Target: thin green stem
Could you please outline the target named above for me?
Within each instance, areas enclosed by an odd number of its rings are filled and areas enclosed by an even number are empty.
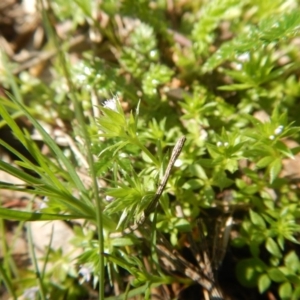
[[[72,100],[75,108],[75,114],[82,131],[83,136],[86,144],[87,152],[87,158],[90,169],[90,172],[92,180],[93,188],[96,204],[96,214],[97,230],[99,242],[98,255],[99,253],[99,268],[98,272],[99,284],[99,300],[104,300],[104,282],[105,278],[104,269],[104,258],[103,254],[104,250],[103,225],[102,209],[99,194],[99,189],[96,177],[96,172],[94,166],[94,161],[91,149],[91,142],[89,134],[87,128],[85,119],[83,113],[83,109],[76,95],[76,92],[72,81],[70,75],[65,58],[64,53],[61,48],[56,35],[48,19],[46,14],[44,12],[47,28],[57,48],[63,71],[72,96]],[[45,9],[42,11],[45,12]]]
[[[32,233],[30,223],[28,223],[27,226],[27,235],[28,239],[29,249],[30,254],[33,265],[37,279],[39,287],[39,293],[42,300],[46,300],[46,294],[43,283],[43,279],[39,270],[39,268],[36,257],[33,244]]]
[[[17,299],[17,297],[14,291],[14,289],[12,285],[11,281],[4,268],[0,263],[0,276],[4,283],[6,288],[10,294],[13,298],[13,299]]]
[[[2,264],[5,268],[9,270],[8,268],[9,264],[7,258],[6,260],[8,253],[8,247],[6,241],[6,239],[4,238],[6,234],[5,229],[4,223],[4,219],[0,218],[0,227],[1,245],[1,250],[3,258],[3,260]],[[9,277],[11,277],[10,275]]]
[[[6,239],[4,238],[6,234],[4,227],[4,220],[0,218],[0,229],[1,243],[1,247],[3,259],[3,263],[1,264],[0,265],[0,277],[3,281],[5,285],[7,290],[10,294],[13,299],[17,299],[12,283],[11,278],[11,273],[9,267],[9,262],[10,258],[7,247]]]
[[[99,243],[99,268],[98,272],[99,282],[99,300],[104,300],[104,258],[103,254],[104,250],[103,225],[102,209],[99,194],[99,189],[97,181],[97,175],[94,166],[95,165],[91,149],[91,142],[90,138],[85,121],[82,107],[79,102],[76,96],[75,91],[73,94],[73,101],[75,108],[75,113],[79,124],[80,124],[83,136],[86,144],[87,152],[87,158],[90,168],[90,172],[92,179],[94,193],[96,204],[96,213],[97,231]],[[70,87],[73,92],[74,90],[73,85],[70,79],[68,71],[64,62],[63,64],[63,68]]]
[[[91,149],[91,142],[89,134],[87,128],[84,116],[82,107],[76,96],[76,92],[73,92],[73,96],[72,99],[74,104],[76,117],[81,127],[82,133],[86,144],[87,152],[87,158],[90,169],[90,172],[92,180],[96,204],[96,213],[97,231],[99,243],[99,268],[98,272],[99,282],[99,300],[104,300],[104,258],[103,254],[104,250],[103,225],[102,209],[101,205],[101,201],[99,195],[99,189],[97,181],[97,177],[94,166],[95,165]],[[71,82],[69,74],[63,54],[61,56],[63,68],[66,77],[71,91],[74,91],[72,80]]]

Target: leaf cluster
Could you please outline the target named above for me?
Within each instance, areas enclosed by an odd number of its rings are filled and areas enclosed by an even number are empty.
[[[82,227],[75,226],[74,244],[85,250],[76,262],[85,273],[74,274],[74,270],[56,270],[55,274],[64,282],[63,291],[77,275],[83,281],[89,279],[93,289],[99,284],[99,298],[103,299],[104,281],[112,285],[118,282],[124,298],[142,294],[149,299],[151,288],[175,282],[193,285],[191,278],[167,275],[161,266],[155,247],[160,235],[168,237],[171,246],[179,251],[184,247],[186,236],[195,234],[200,219],[216,212],[232,215],[235,223],[234,233],[228,247],[233,247],[242,254],[235,257],[236,276],[243,286],[257,289],[259,293],[275,291],[281,299],[298,299],[300,294],[299,273],[299,189],[296,178],[283,175],[287,161],[297,160],[300,149],[300,113],[298,103],[300,88],[298,80],[299,53],[296,39],[299,35],[299,4],[293,0],[289,8],[281,1],[252,1],[220,0],[176,3],[172,10],[168,1],[139,1],[134,5],[129,1],[102,1],[96,9],[107,22],[100,23],[88,1],[63,2],[56,0],[51,3],[57,20],[71,20],[73,26],[70,35],[75,34],[83,24],[101,37],[101,42],[94,43],[92,49],[78,55],[78,63],[72,64],[72,53],[58,51],[51,67],[53,77],[49,85],[39,79],[34,80],[25,72],[16,79],[10,72],[10,65],[6,62],[5,84],[13,94],[0,97],[1,126],[9,126],[14,135],[32,156],[33,161],[15,149],[6,141],[0,139],[0,144],[17,157],[13,165],[0,161],[0,169],[22,180],[23,186],[1,182],[1,189],[25,191],[37,197],[44,197],[47,207],[35,210],[29,206],[25,212],[0,208],[0,218],[23,221],[84,219]],[[166,187],[155,210],[148,211],[172,154],[171,150],[177,139],[184,135],[187,139],[185,146],[175,163]],[[41,121],[54,125],[53,114],[69,129],[74,147],[59,147],[42,125]],[[43,155],[30,133],[19,126],[16,120],[20,115],[26,118],[41,135],[50,155]],[[133,234],[111,238],[112,234],[138,223],[146,217],[147,226],[139,228],[140,236]],[[43,298],[54,284],[50,275],[43,274],[36,280],[42,287],[39,297]],[[8,259],[5,257],[5,268],[0,271],[7,287],[14,296]],[[83,158],[91,184],[83,184],[79,169],[82,165],[79,158],[78,151]],[[59,261],[61,253],[49,250],[46,260]],[[134,277],[126,288],[123,278],[124,270]],[[213,232],[208,224],[203,234],[209,241]],[[55,45],[55,35],[47,31],[49,39]],[[151,272],[144,265],[144,259],[149,260]],[[40,111],[41,107],[50,108],[48,112]],[[67,42],[62,42],[62,49],[67,49]]]

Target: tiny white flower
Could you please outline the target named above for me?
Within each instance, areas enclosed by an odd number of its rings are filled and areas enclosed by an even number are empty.
[[[206,130],[202,129],[200,131],[200,139],[202,140],[206,140],[208,138],[208,134]]]
[[[245,52],[245,53],[238,55],[237,59],[242,62],[244,62],[249,61],[250,57],[250,56],[249,52]]]
[[[218,146],[216,147],[220,147],[224,144],[220,141],[218,141],[216,145]]]
[[[80,283],[83,283],[84,281],[89,282],[91,278],[92,268],[89,266],[81,266],[78,272],[82,277],[82,280],[81,278]]]
[[[44,197],[42,202],[39,202],[38,207],[38,211],[42,210],[43,209],[48,208],[48,206],[47,202],[49,201],[48,198],[49,197]]]
[[[224,147],[228,147],[229,145],[228,141],[227,143],[226,141],[224,144]]]
[[[154,85],[160,84],[158,83],[160,82],[156,79],[152,79],[151,83]]]
[[[120,154],[119,152],[119,157],[124,158],[128,157],[128,155],[126,153],[122,152]]]
[[[274,140],[275,138],[275,136],[274,135],[270,135],[269,138],[270,140]]]
[[[177,159],[174,164],[175,167],[179,167],[182,166],[183,162],[181,159]]]
[[[117,100],[118,102],[117,98],[114,97],[114,98],[104,101],[103,106],[104,107],[112,110],[117,112],[118,111],[117,106]]]
[[[240,63],[236,63],[238,64],[234,64],[236,65],[234,66],[236,70],[242,70],[243,65]]]
[[[90,68],[86,66],[84,68],[84,73],[87,75],[91,75],[92,73]]]
[[[78,82],[83,83],[86,79],[86,75],[82,74],[76,74],[76,78]]]
[[[281,125],[279,126],[274,130],[274,134],[277,135],[281,134],[283,130],[284,127],[285,126]]]
[[[149,54],[149,55],[151,58],[155,58],[157,55],[157,51],[155,50],[151,50]]]
[[[107,202],[112,202],[115,198],[111,196],[107,195],[106,194],[105,199]]]

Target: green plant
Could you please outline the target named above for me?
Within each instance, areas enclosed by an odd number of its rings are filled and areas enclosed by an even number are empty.
[[[149,300],[153,288],[177,282],[188,288],[196,281],[212,295],[214,281],[202,266],[204,260],[199,262],[200,274],[180,254],[185,248],[198,249],[195,258],[208,254],[203,244],[217,238],[222,231],[215,233],[208,220],[231,215],[235,223],[231,245],[236,261],[236,277],[245,288],[256,287],[259,294],[269,291],[283,299],[297,299],[299,295],[299,188],[291,178],[282,176],[286,160],[298,158],[299,146],[290,146],[290,141],[299,142],[299,84],[297,80],[299,56],[295,37],[299,36],[299,22],[299,3],[292,1],[289,9],[283,1],[222,1],[213,1],[177,3],[172,10],[165,1],[140,1],[133,7],[131,1],[104,1],[95,9],[101,11],[101,23],[87,1],[70,3],[53,1],[54,13],[59,20],[72,19],[71,37],[82,23],[104,40],[81,55],[78,63],[72,65],[66,42],[61,44],[48,18],[52,11],[43,10],[47,37],[58,53],[51,68],[54,75],[49,85],[24,73],[17,78],[10,73],[10,64],[5,61],[4,83],[11,92],[0,98],[1,127],[8,125],[15,136],[32,156],[32,160],[12,147],[8,141],[0,140],[0,144],[17,157],[13,165],[0,160],[0,169],[22,180],[24,184],[18,185],[1,182],[1,189],[22,191],[47,198],[47,206],[37,211],[30,206],[26,212],[0,208],[0,218],[21,221],[84,219],[82,226],[74,225],[74,245],[85,250],[75,261],[76,268],[54,269],[50,272],[36,268],[26,283],[20,284],[12,270],[9,254],[5,258],[4,268],[0,267],[1,279],[14,297],[22,294],[25,288],[39,289],[40,298],[66,297],[66,289],[72,290],[68,296],[75,299],[84,293],[84,284],[99,291],[99,299],[104,299],[104,285],[118,285],[122,299],[140,295]],[[170,148],[180,136],[186,136],[186,143],[175,163],[170,177],[162,195],[155,195],[172,154]],[[42,122],[63,127],[75,147],[58,145],[44,128]],[[24,116],[40,134],[49,154],[44,156],[28,130],[20,128],[17,118]],[[71,258],[50,246],[43,262],[64,265]],[[79,169],[86,167],[90,183],[83,184]],[[181,277],[173,275],[174,268],[181,273]],[[227,247],[228,233],[221,246]],[[198,236],[199,220],[204,223]],[[264,113],[266,121],[257,116]],[[74,11],[74,18],[70,13],[70,6]]]

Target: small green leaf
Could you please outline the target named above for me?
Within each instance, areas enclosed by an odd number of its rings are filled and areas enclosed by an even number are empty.
[[[299,270],[300,266],[299,258],[295,252],[293,251],[291,252],[285,256],[284,260],[285,266],[296,272]]]
[[[278,267],[280,265],[281,261],[281,259],[275,256],[272,256],[269,260],[269,262],[270,266],[274,267]]]
[[[173,226],[179,230],[177,231],[183,232],[187,232],[192,230],[191,226],[190,222],[189,222],[185,219],[184,218],[180,218],[179,220],[177,217],[175,222],[173,222]]]
[[[214,161],[211,159],[200,159],[197,161],[201,166],[202,167],[209,168],[213,168],[215,165]]]
[[[231,243],[234,247],[240,248],[245,246],[246,245],[246,241],[245,239],[241,237],[238,237],[234,239],[233,240]]]
[[[272,280],[273,281],[278,282],[282,282],[286,280],[286,278],[284,274],[277,268],[272,268],[267,271],[269,276]]]
[[[184,189],[195,190],[201,188],[203,186],[203,182],[201,180],[197,179],[191,179],[187,181],[186,181],[183,186]]]
[[[214,199],[215,195],[214,190],[209,186],[207,186],[203,188],[200,192],[201,198],[205,204],[209,205]]]
[[[237,265],[236,270],[236,275],[238,280],[243,286],[248,287],[254,287],[256,286],[259,279],[261,273],[265,271],[265,265],[260,259],[252,258],[250,259],[241,260]]]
[[[295,285],[300,286],[300,278],[298,274],[286,274],[286,277],[291,284]],[[285,273],[291,272],[289,273],[293,272],[292,270],[288,269],[289,270]]]
[[[267,228],[266,227],[266,225],[264,219],[257,213],[252,210],[250,210],[250,218],[253,224],[263,229]]]
[[[263,274],[259,277],[258,282],[258,284],[259,292],[262,293],[266,291],[269,287],[271,285],[271,281],[268,275],[267,274]]]
[[[281,284],[279,288],[279,294],[282,300],[283,299],[291,299],[292,291],[293,290],[290,282],[286,282],[282,284]]]
[[[283,142],[279,141],[277,141],[274,147],[287,157],[290,157],[288,158],[294,159],[294,156],[291,150],[291,149],[288,148]]]
[[[280,249],[277,244],[273,239],[269,237],[266,242],[266,248],[270,253],[276,257],[280,258],[281,256],[282,258],[282,253],[281,253]]]
[[[277,242],[279,246],[283,251],[284,248],[285,240],[283,236],[278,236],[277,238]]]
[[[265,167],[270,165],[274,160],[274,157],[270,156],[266,156],[264,157],[257,162],[256,165],[259,168],[265,168]]]
[[[131,246],[134,244],[132,239],[130,238],[123,237],[121,238],[116,238],[112,239],[111,243],[114,247],[118,247]]]
[[[229,179],[225,172],[221,171],[219,171],[215,173],[213,177],[213,185],[217,186],[222,189],[223,189],[230,186],[234,183],[233,180]]]
[[[270,178],[270,183],[274,183],[273,182],[277,177],[280,172],[282,167],[282,163],[280,158],[276,159],[271,163],[271,164],[269,168]]]
[[[218,88],[220,90],[226,91],[230,91],[243,90],[252,88],[254,85],[255,84],[245,83],[240,83],[242,84],[237,84],[225,85]]]

